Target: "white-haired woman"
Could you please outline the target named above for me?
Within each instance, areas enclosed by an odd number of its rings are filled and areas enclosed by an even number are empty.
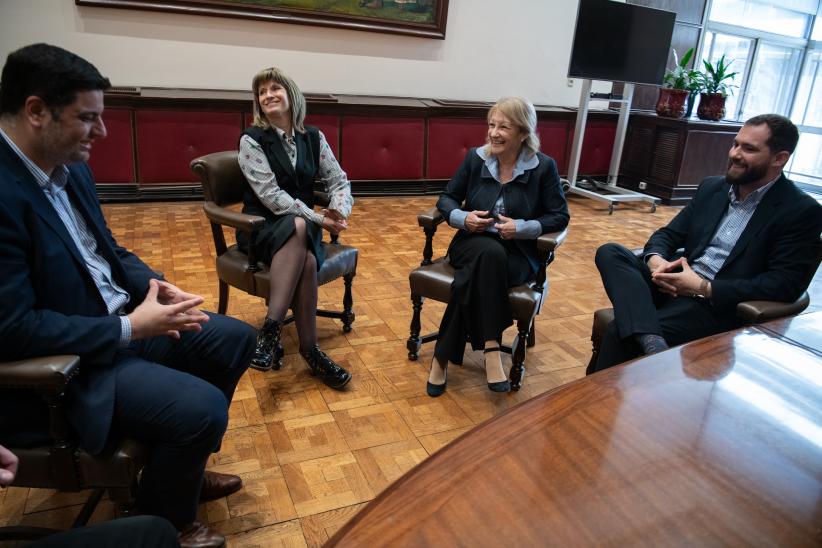
[[[507,97],[498,101],[489,111],[487,141],[484,146],[471,149],[438,200],[437,207],[451,227],[459,228],[448,249],[449,260],[455,270],[450,299],[442,319],[427,384],[427,393],[434,398],[441,395],[446,389],[448,363],[462,363],[466,340],[470,341],[474,350],[484,349],[486,376],[489,389],[496,392],[510,391],[510,384],[502,367],[500,347],[502,333],[513,321],[507,290],[534,277],[538,266],[536,238],[542,234],[564,229],[569,221],[569,214],[554,160],[539,151],[539,139],[536,133],[536,111],[531,103],[519,97]]]
[[[251,240],[246,233],[237,231],[238,246],[245,251],[253,247],[259,259],[270,264],[271,279],[267,316],[259,332],[255,354],[251,366],[260,370],[279,368],[283,352],[280,336],[282,322],[289,308],[293,309],[301,353],[314,374],[318,374],[328,386],[340,390],[352,376],[322,352],[317,344],[316,316],[317,296],[317,273],[323,262],[322,229],[335,233],[345,230],[353,202],[349,181],[337,162],[323,134],[317,128],[304,125],[306,102],[297,84],[279,69],[271,67],[261,71],[252,78],[254,124],[244,131],[240,140],[238,161],[249,185],[244,197],[243,212],[266,217],[266,224]],[[322,181],[330,195],[330,206],[320,214],[314,211],[313,184],[316,179]]]

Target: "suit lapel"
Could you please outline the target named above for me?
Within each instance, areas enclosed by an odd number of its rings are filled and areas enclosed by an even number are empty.
[[[739,256],[744,250],[753,237],[766,225],[773,220],[777,207],[782,200],[784,191],[786,178],[783,174],[768,191],[756,208],[751,218],[730,253],[723,266],[723,269]]]
[[[7,146],[5,142],[1,142],[5,153],[13,160],[7,164],[15,166],[17,181],[22,193],[28,196],[34,210],[41,219],[55,232],[77,262],[81,265],[85,264],[77,247],[54,207],[46,196],[44,191],[37,183],[36,179],[12,150]]]

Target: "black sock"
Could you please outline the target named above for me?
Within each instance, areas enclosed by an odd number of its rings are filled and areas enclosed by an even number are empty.
[[[639,334],[633,336],[642,349],[643,353],[647,355],[663,351],[669,348],[668,344],[662,336],[656,334],[645,333]]]

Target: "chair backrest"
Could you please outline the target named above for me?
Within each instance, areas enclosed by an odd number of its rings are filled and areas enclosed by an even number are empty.
[[[190,163],[190,169],[200,178],[206,200],[211,201],[220,206],[231,205],[242,202],[247,183],[238,162],[238,150],[212,153],[195,159]]]

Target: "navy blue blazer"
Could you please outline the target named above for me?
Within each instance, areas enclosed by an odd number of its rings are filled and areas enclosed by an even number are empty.
[[[471,148],[457,172],[447,185],[437,202],[437,208],[448,222],[453,209],[463,209],[467,211],[482,211],[491,210],[502,192],[507,216],[514,219],[535,220],[540,222],[543,234],[562,230],[567,227],[570,217],[566,201],[560,184],[555,161],[543,153],[537,152],[538,165],[526,171],[504,185],[498,182],[491,174],[483,159],[476,152],[476,148]],[[536,240],[517,239],[513,241],[529,262],[534,272],[538,266]],[[468,234],[465,230],[458,230],[451,245]]]
[[[717,311],[732,314],[737,303],[748,300],[770,300],[790,302],[798,298],[807,287],[813,275],[820,256],[820,233],[822,229],[822,206],[783,176],[776,181],[763,198],[712,284],[712,301]],[[728,208],[728,184],[723,176],[708,177],[702,182],[690,203],[666,226],[656,231],[645,245],[645,253],[658,253],[669,260],[680,247],[685,249],[684,255],[690,264],[703,253]]]
[[[4,141],[0,138],[0,361],[58,354],[78,354],[81,358],[80,374],[71,384],[67,402],[71,421],[87,448],[94,453],[101,450],[109,431],[114,403],[114,358],[119,347],[120,319],[108,314],[106,306],[77,248],[54,208],[23,163]],[[67,192],[97,240],[98,252],[110,263],[114,280],[130,294],[129,311],[142,302],[148,289],[149,279],[159,277],[136,256],[117,245],[107,226],[97,198],[93,176],[85,162],[69,166]],[[21,399],[0,397],[0,431],[10,429],[19,418]]]

